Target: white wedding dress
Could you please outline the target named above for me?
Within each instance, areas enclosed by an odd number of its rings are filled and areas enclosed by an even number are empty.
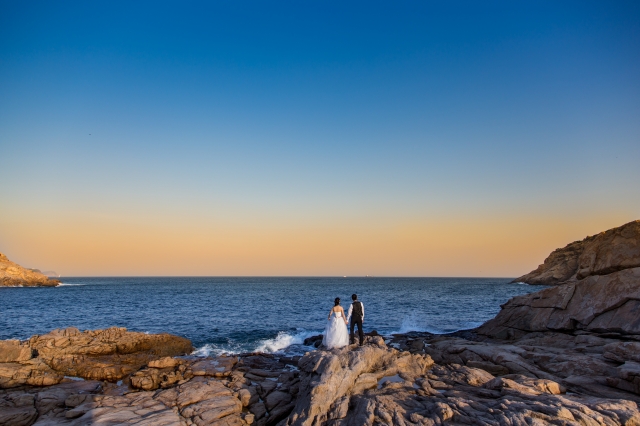
[[[323,335],[323,345],[329,349],[336,348],[341,348],[347,346],[349,343],[349,335],[341,312],[333,312],[325,328]]]

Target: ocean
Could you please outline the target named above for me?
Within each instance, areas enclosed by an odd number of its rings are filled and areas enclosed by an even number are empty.
[[[478,326],[498,313],[500,306],[513,296],[538,291],[538,287],[495,278],[437,278],[245,277],[123,277],[81,278],[61,278],[63,285],[54,288],[0,287],[0,339],[26,339],[35,334],[44,334],[56,328],[100,329],[115,326],[150,333],[167,332],[191,339],[198,355],[260,351],[271,352],[301,353],[309,349],[302,345],[304,339],[322,332],[335,297],[341,297],[343,307],[347,310],[353,293],[357,293],[365,308],[365,331],[375,330],[384,335],[414,331],[446,333]]]

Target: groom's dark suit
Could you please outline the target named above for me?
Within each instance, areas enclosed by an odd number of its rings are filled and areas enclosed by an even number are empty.
[[[354,333],[356,324],[358,327],[359,341],[359,345],[362,346],[364,341],[363,325],[364,313],[364,307],[361,301],[355,300],[351,305],[348,312],[348,316],[350,319],[350,342],[351,344],[355,343],[355,338]]]

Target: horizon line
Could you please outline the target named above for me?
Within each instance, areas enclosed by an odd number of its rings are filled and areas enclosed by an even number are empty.
[[[517,277],[489,276],[402,276],[380,275],[348,275],[344,276],[334,275],[68,275],[70,276],[49,277],[54,279],[71,278],[473,278],[496,279],[514,279]]]

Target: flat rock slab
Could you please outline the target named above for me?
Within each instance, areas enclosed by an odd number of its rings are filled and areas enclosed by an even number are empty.
[[[124,328],[113,327],[105,330],[89,330],[82,332],[75,328],[56,330],[41,336],[34,336],[24,343],[13,340],[0,341],[0,388],[9,388],[22,385],[47,386],[59,383],[64,376],[79,377],[89,380],[101,380],[115,382],[123,379],[143,366],[151,362],[173,362],[171,357],[190,353],[193,349],[190,341],[182,337],[166,334],[150,334],[128,331]]]
[[[238,357],[216,357],[214,358],[208,358],[194,362],[191,366],[192,373],[196,376],[205,376],[224,377],[229,375],[238,361]]]

